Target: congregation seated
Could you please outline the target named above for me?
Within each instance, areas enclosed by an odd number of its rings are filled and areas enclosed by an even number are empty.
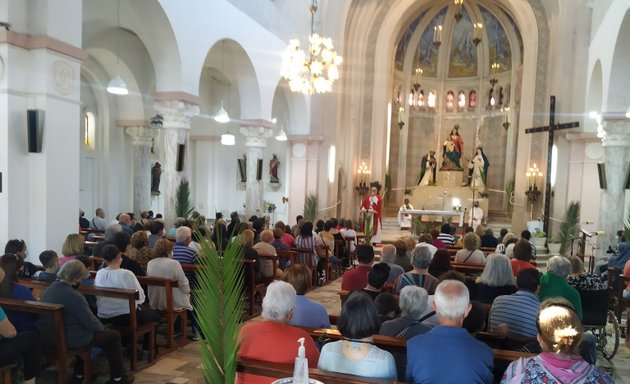
[[[485,264],[486,261],[484,253],[479,249],[480,245],[480,241],[479,237],[473,232],[468,232],[463,238],[463,245],[462,249],[458,250],[453,261],[457,263],[470,264]]]
[[[476,338],[478,333],[486,329],[487,323],[487,312],[486,308],[484,304],[476,300],[470,300],[471,308],[468,314],[464,320],[462,327],[467,330],[470,335]]]
[[[450,224],[446,223],[445,223],[441,225],[439,236],[438,234],[437,239],[441,241],[445,246],[455,246],[456,244],[455,238],[452,234],[451,232],[451,228]]]
[[[255,261],[254,267],[255,281],[257,283],[262,281],[261,262],[256,251],[253,249],[254,239],[255,235],[253,229],[246,229],[241,232],[239,239],[242,249],[242,256],[244,260],[250,260]]]
[[[538,339],[541,343],[542,353],[532,357],[520,359],[511,363],[504,374],[501,383],[547,383],[558,382],[570,384],[585,383],[597,383],[608,384],[614,382],[608,375],[593,364],[586,362],[578,353],[580,343],[584,334],[579,315],[573,309],[569,303],[563,300],[550,299],[543,302],[537,317],[538,333]]]
[[[399,292],[404,287],[410,285],[418,286],[426,289],[429,294],[433,294],[439,281],[427,271],[430,264],[432,256],[432,249],[425,244],[421,243],[413,249],[412,253],[411,262],[413,270],[400,275],[395,284],[396,291]]]
[[[145,276],[146,273],[142,266],[136,261],[127,256],[127,253],[131,250],[130,237],[124,230],[120,232],[115,234],[112,243],[120,250],[121,258],[121,263],[120,268],[128,270],[132,272],[136,276]],[[103,254],[100,256],[104,258]]]
[[[296,305],[296,292],[292,285],[283,281],[274,281],[267,287],[267,291],[262,303],[262,315],[263,321],[251,322],[246,323],[241,329],[239,339],[241,343],[238,353],[238,358],[246,358],[275,363],[293,364],[298,350],[298,339],[303,338],[309,368],[316,368],[320,354],[313,340],[305,330],[288,325]],[[268,383],[269,380],[249,374],[237,373],[237,381],[244,383]]]
[[[275,249],[277,254],[277,251],[289,251],[290,247],[282,241],[282,236],[286,234],[282,228],[277,228],[277,227],[272,230],[274,240],[271,244]],[[284,271],[290,264],[291,266],[291,261],[288,257],[284,256],[280,256],[278,261],[279,263],[279,268]]]
[[[617,251],[609,258],[607,268],[612,268],[616,269],[623,270],[627,262],[630,261],[630,245],[622,236],[619,243],[617,247]]]
[[[4,278],[0,284],[0,297],[18,300],[22,300],[37,301],[29,288],[18,283],[19,272],[24,266],[23,261],[19,256],[12,254],[5,254],[0,259],[0,269],[3,269]],[[18,333],[30,331],[37,331],[38,315],[29,313],[14,311],[5,311],[9,320],[17,330]]]
[[[118,248],[114,245],[107,245],[103,250],[102,255],[105,266],[97,272],[94,283],[95,287],[126,289],[136,290],[138,293],[136,316],[138,324],[150,323],[159,321],[159,316],[156,312],[146,308],[138,309],[145,301],[145,294],[136,277],[131,271],[121,267],[122,261],[122,255]],[[123,299],[99,296],[97,298],[98,316],[103,322],[119,326],[125,326],[129,324],[130,316],[128,302]],[[120,233],[126,236],[126,233]]]
[[[524,269],[517,275],[517,285],[518,291],[509,295],[504,295],[496,297],[492,304],[488,317],[488,331],[502,335],[508,335],[532,338],[536,337],[537,333],[536,322],[540,304],[538,297],[536,295],[540,282],[540,273],[535,269]]]
[[[451,261],[450,255],[446,249],[438,249],[436,253],[432,257],[428,270],[429,274],[439,279],[441,275],[451,270],[452,270]]]
[[[216,249],[221,251],[225,251],[229,243],[231,238],[229,234],[225,220],[221,219],[221,220],[216,222],[214,226],[211,238],[212,243],[215,245]]]
[[[571,263],[566,257],[560,256],[553,256],[548,260],[547,267],[547,271],[542,276],[540,282],[540,287],[538,295],[541,302],[552,297],[561,297],[569,301],[580,319],[582,318],[582,307],[580,295],[577,290],[568,284],[566,280],[571,270]]]
[[[379,295],[383,292],[383,287],[387,281],[390,272],[390,268],[387,264],[383,263],[379,263],[373,265],[371,269],[368,273],[368,284],[361,290],[369,296],[374,300]]]
[[[531,251],[531,247],[530,243],[526,240],[521,239],[514,244],[513,250],[513,254],[514,258],[510,260],[512,271],[515,278],[521,270],[529,268],[530,269],[536,269],[536,266],[530,263],[533,258]]]
[[[431,235],[427,233],[424,233],[420,235],[418,239],[418,243],[414,248],[419,246],[422,245],[428,247],[431,251],[431,255],[434,255],[437,251],[439,249],[432,244],[433,240]]]
[[[400,317],[384,322],[381,326],[379,334],[387,336],[392,336],[407,339],[409,339],[419,334],[425,333],[432,328],[426,324],[422,322],[432,315],[423,315],[427,307],[428,294],[425,289],[412,285],[410,285],[403,288],[400,293],[399,299],[400,313]]]
[[[274,240],[271,245],[278,250],[288,251],[290,248],[294,247],[294,241],[293,237],[289,234],[285,232],[284,225],[280,220],[273,229]],[[290,237],[290,240],[285,241],[285,237]]]
[[[464,235],[456,239],[456,242],[455,247],[458,248],[463,248],[464,246],[464,239],[466,235],[470,233],[474,233],[474,231],[473,227],[469,226],[464,229]],[[479,241],[479,247],[480,245],[480,239]]]
[[[572,256],[568,258],[571,264],[571,271],[567,279],[567,283],[579,291],[598,290],[606,289],[606,286],[599,276],[591,273],[587,273],[584,269],[583,261],[578,256]]]
[[[324,306],[316,301],[312,300],[305,296],[312,284],[312,273],[310,269],[303,265],[297,264],[288,267],[284,272],[283,280],[293,286],[297,294],[295,306],[292,317],[287,324],[294,326],[318,328],[330,328],[330,322],[328,314]]]
[[[293,235],[292,236],[290,228],[287,224],[286,226],[283,221],[279,221],[275,223],[275,228],[280,229],[283,231],[281,238],[282,243],[284,243],[287,247],[292,248],[296,247],[295,246],[295,239]]]
[[[491,349],[483,343],[474,339],[462,325],[471,308],[468,290],[462,282],[454,280],[443,280],[436,289],[435,298],[433,305],[440,323],[427,332],[414,337],[407,342],[407,366],[406,375],[408,383],[492,383],[494,378],[492,373],[493,365],[493,354]]]
[[[346,271],[342,277],[341,289],[346,291],[361,290],[368,284],[368,273],[370,272],[374,257],[374,248],[370,245],[361,244],[357,246],[356,249],[357,259],[359,264],[356,268]]]
[[[152,220],[147,227],[150,233],[148,237],[148,247],[153,248],[156,242],[164,237],[164,223],[159,220]]]
[[[28,253],[28,249],[27,245],[24,240],[13,239],[6,242],[4,254],[13,254],[19,257],[21,260],[23,267],[19,272],[19,277],[32,278],[38,269],[34,264],[26,260]]]
[[[113,244],[114,237],[116,233],[122,232],[122,227],[118,224],[112,224],[105,229],[104,236],[104,240],[97,243],[95,247],[93,248],[92,253],[93,256],[100,257],[101,252],[104,247],[109,244]]]
[[[37,271],[33,277],[33,279],[43,281],[55,281],[57,278],[57,272],[60,266],[59,258],[56,252],[52,250],[46,250],[39,254],[39,259],[45,269],[45,270]]]
[[[436,247],[438,249],[446,249],[446,245],[443,241],[438,238],[440,234],[440,230],[436,228],[433,228],[430,232],[432,239],[432,245]]]
[[[494,237],[494,233],[492,229],[490,228],[486,228],[482,226],[478,227],[483,229],[483,232],[481,236],[480,234],[480,239],[481,247],[488,248],[496,248],[498,244],[497,238]]]
[[[0,366],[5,366],[11,364],[21,362],[24,384],[30,384],[35,383],[36,378],[41,369],[41,359],[40,336],[38,332],[30,331],[18,332],[1,307],[0,308]],[[0,285],[5,277],[4,270],[0,268]]]
[[[350,294],[341,311],[338,328],[344,340],[328,343],[323,346],[317,367],[322,370],[360,376],[370,378],[397,379],[395,360],[391,353],[380,349],[373,344],[373,335],[378,334],[380,323],[378,314],[373,300],[362,291],[355,291]]]
[[[442,274],[438,280],[438,284],[445,280],[456,280],[461,282],[465,284],[468,289],[470,297],[474,297],[476,290],[476,285],[475,281],[471,278],[466,276],[462,273],[454,270],[450,270]],[[434,326],[439,324],[439,320],[435,313],[433,306],[435,295],[429,295],[427,301],[427,306],[421,316],[426,319],[422,322],[428,326]]]
[[[382,247],[381,254],[380,263],[386,264],[390,267],[390,271],[387,279],[387,283],[394,283],[400,275],[401,275],[405,272],[402,267],[395,263],[396,253],[396,249],[394,245],[390,244],[386,244]]]
[[[496,254],[497,253],[501,253],[506,254],[507,245],[517,243],[518,239],[513,232],[507,232],[502,236],[501,240],[497,245],[495,249]]]
[[[177,287],[172,288],[173,304],[173,308],[177,310],[184,308],[190,311],[193,309],[190,301],[191,289],[189,282],[184,272],[180,263],[171,258],[173,246],[172,242],[166,239],[161,239],[154,245],[153,252],[154,258],[147,263],[147,276],[152,277],[158,277],[177,281]],[[148,285],[148,295],[151,308],[157,310],[164,310],[167,308],[165,287]]]
[[[303,221],[299,226],[299,233],[295,239],[295,247],[301,250],[306,250],[297,252],[296,262],[301,264],[306,265],[310,268],[315,268],[318,264],[319,258],[316,251],[317,238],[313,236],[313,223],[310,221]]]
[[[62,266],[67,262],[76,258],[76,257],[85,253],[84,244],[85,239],[84,239],[83,235],[76,233],[68,234],[62,246],[61,252],[63,256],[59,261],[60,266]]]
[[[374,301],[381,323],[397,318],[400,314],[400,310],[398,300],[398,298],[392,294],[388,292],[383,292],[379,295],[378,295]]]
[[[97,208],[95,212],[95,215],[91,222],[94,229],[102,231],[105,231],[106,227],[107,227],[107,223],[105,219],[105,211],[101,208]]]
[[[93,269],[94,271],[94,266],[92,261],[89,257],[84,255],[81,255],[74,259],[79,261],[84,265],[86,269],[86,273],[84,277],[81,281],[80,285],[90,286],[94,286],[94,281],[90,273]]]
[[[403,239],[397,239],[393,244],[396,249],[396,256],[394,260],[394,263],[400,266],[403,270],[405,272],[411,271],[413,268],[411,264],[410,258],[408,254],[408,247],[406,241]],[[413,245],[415,248],[415,240]]]
[[[121,225],[122,231],[128,235],[130,237],[132,236],[134,232],[133,227],[132,220],[130,215],[126,213],[120,213],[118,216],[118,224]]]
[[[272,230],[263,230],[260,234],[260,241],[252,246],[253,250],[255,250],[258,256],[267,256],[277,258],[277,253],[276,249],[272,244],[274,237]],[[272,260],[266,259],[260,260],[261,269],[261,273],[264,278],[270,278],[274,276],[282,276],[282,271],[274,271],[274,264]]]
[[[527,240],[530,243],[532,259],[536,259],[537,253],[537,251],[535,246],[532,242],[531,244],[531,232],[528,230],[523,230],[521,233],[521,239]]]
[[[152,250],[148,245],[148,237],[145,230],[135,232],[130,239],[131,247],[128,252],[127,255],[130,259],[138,263],[141,267],[146,266],[149,261],[153,258]]]
[[[510,262],[506,256],[501,254],[493,253],[488,256],[484,269],[477,281],[476,293],[474,298],[482,303],[491,304],[497,296],[504,295],[508,295],[516,292]]]
[[[80,284],[86,273],[85,266],[77,259],[64,264],[61,268],[58,275],[58,281],[53,282],[42,294],[40,300],[47,303],[63,305],[64,326],[67,348],[72,349],[83,348],[87,346],[100,348],[105,352],[109,364],[110,384],[116,383],[125,384],[133,381],[133,377],[126,374],[126,370],[123,360],[121,340],[120,334],[116,331],[105,328],[96,316],[92,313],[84,296],[78,291],[74,287]],[[50,316],[43,316],[40,322],[42,339],[42,344],[53,347],[55,342],[55,326]],[[73,382],[82,382],[84,369],[82,360],[77,358],[74,367],[74,375]],[[106,250],[115,247],[110,245]]]
[[[355,252],[356,242],[356,238],[357,234],[354,228],[354,222],[350,219],[346,219],[343,227],[339,231],[342,236],[343,236],[344,240],[349,239],[349,247],[348,252]]]

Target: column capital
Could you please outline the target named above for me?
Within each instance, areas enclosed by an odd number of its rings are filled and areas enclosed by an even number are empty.
[[[200,109],[198,105],[185,100],[154,100],[154,109],[164,118],[163,123],[163,128],[171,129],[191,130],[191,118],[199,113]]]
[[[604,116],[603,133],[602,142],[604,146],[615,146],[630,147],[630,119],[606,119]]]
[[[240,133],[246,137],[245,145],[248,147],[256,147],[265,148],[267,139],[271,138],[273,135],[273,129],[268,127],[260,126],[240,126]]]
[[[130,136],[133,140],[133,145],[140,145],[151,146],[153,139],[158,138],[159,130],[155,128],[143,126],[125,126],[125,133]]]

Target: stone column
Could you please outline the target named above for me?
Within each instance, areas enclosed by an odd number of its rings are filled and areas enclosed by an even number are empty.
[[[184,169],[180,172],[176,171],[178,146],[180,144],[184,144],[186,152],[188,152],[188,142],[192,116],[199,114],[199,105],[190,102],[181,100],[155,100],[154,107],[163,118],[163,128],[161,144],[160,148],[155,148],[155,151],[159,151],[158,156],[163,161],[160,187],[164,203],[164,215],[165,223],[167,228],[171,226],[175,218],[175,207],[177,187],[182,179],[188,179],[188,159],[185,154]]]
[[[240,131],[246,138],[245,145],[247,149],[247,161],[246,170],[247,174],[246,187],[246,216],[249,217],[254,214],[259,216],[264,211],[263,202],[263,192],[264,190],[262,180],[256,180],[257,172],[258,160],[263,158],[263,150],[266,146],[267,139],[273,136],[273,129],[265,126],[241,126]],[[265,171],[265,165],[263,162],[263,174]]]
[[[605,116],[604,128],[605,134],[602,138],[604,153],[605,171],[607,184],[607,188],[602,191],[599,215],[599,226],[601,230],[605,231],[605,235],[601,236],[599,240],[600,255],[604,255],[609,244],[614,244],[613,240],[618,230],[623,228],[623,223],[626,213],[624,210],[625,196],[625,182],[629,171],[628,155],[630,151],[630,120],[624,119],[612,119],[607,121]]]
[[[128,126],[123,125],[125,128],[125,133],[130,136],[133,140],[134,173],[133,208],[135,213],[139,213],[144,210],[149,210],[151,206],[151,147],[154,139],[158,137],[159,131],[155,128],[140,125]]]
[[[320,136],[290,136],[289,139],[291,143],[291,152],[289,164],[289,198],[288,221],[293,223],[297,215],[303,215],[305,198],[307,194],[318,194],[319,148],[320,144],[324,138]],[[321,200],[318,205],[321,209],[323,203]]]

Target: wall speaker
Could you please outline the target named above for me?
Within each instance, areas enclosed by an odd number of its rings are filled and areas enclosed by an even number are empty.
[[[45,111],[41,110],[33,110],[29,109],[27,112],[27,129],[28,151],[30,153],[41,153],[42,151],[43,138],[44,128],[44,123]]]
[[[605,169],[605,164],[603,163],[597,163],[598,174],[599,178],[599,183],[600,189],[605,190],[607,189],[607,185]]]
[[[176,171],[181,173],[184,169],[185,151],[185,144],[178,144],[177,158],[176,167]]]
[[[256,179],[257,181],[261,181],[262,179],[262,175],[263,161],[262,159],[258,159],[257,162],[257,168]]]

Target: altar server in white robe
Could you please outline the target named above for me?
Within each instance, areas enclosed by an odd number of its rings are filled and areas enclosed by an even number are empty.
[[[412,210],[415,208],[409,203],[409,199],[405,198],[404,200],[404,204],[400,207],[398,216],[398,220],[401,230],[410,230],[412,225],[412,215],[410,214],[404,214],[400,211],[407,210]]]
[[[479,203],[476,199],[473,203],[473,206],[469,214],[469,226],[470,226],[475,230],[482,222],[483,217],[484,213],[482,208],[480,206],[479,208]]]

